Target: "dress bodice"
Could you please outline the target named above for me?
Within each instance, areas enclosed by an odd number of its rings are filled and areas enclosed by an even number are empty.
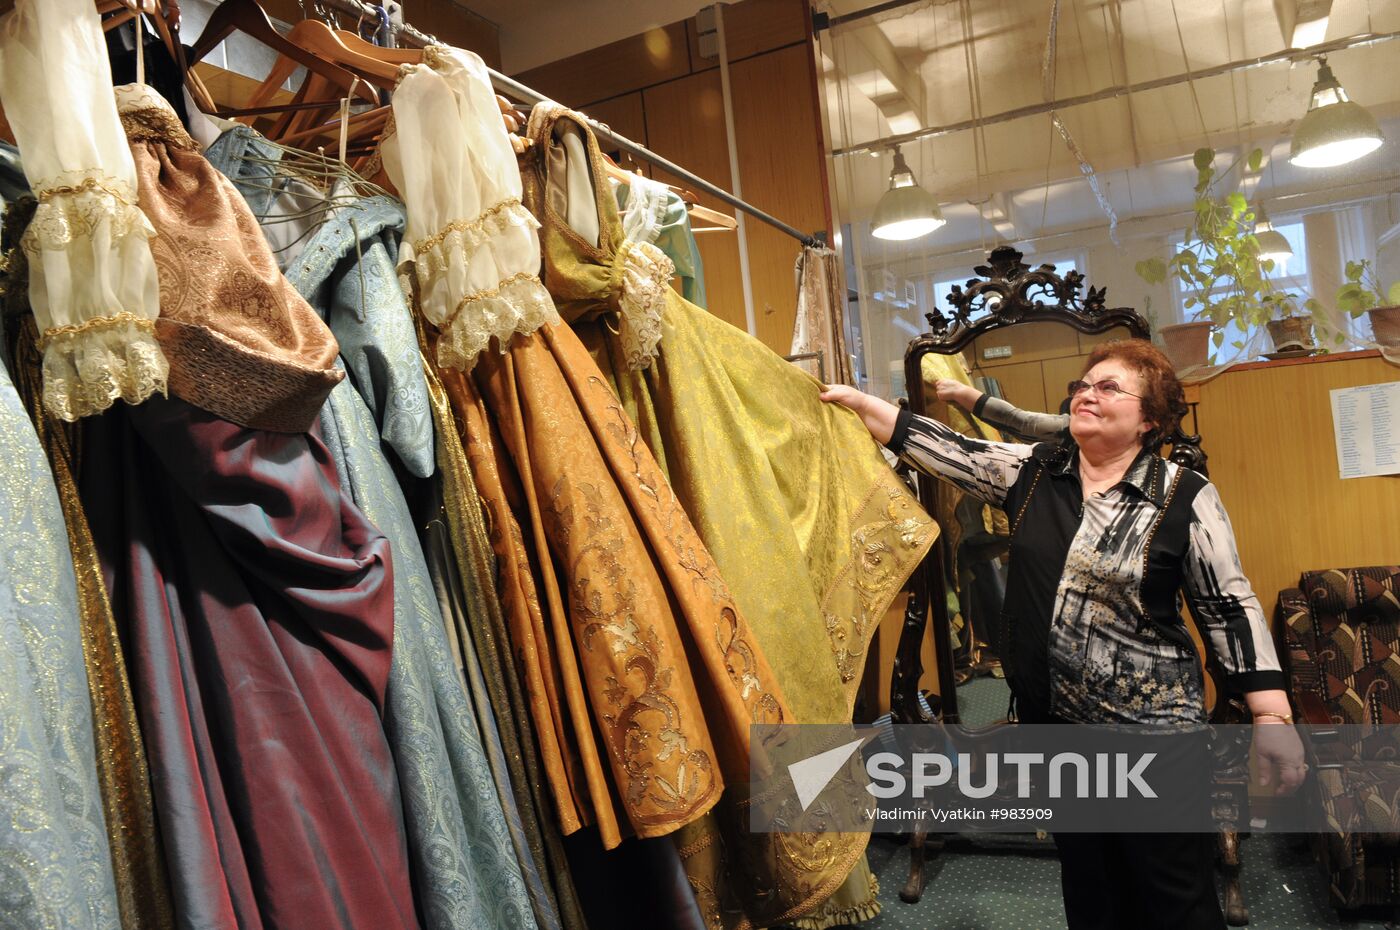
[[[523,170],[525,203],[540,222],[544,261],[543,278],[563,319],[573,325],[613,313],[618,316],[618,329],[628,369],[648,368],[661,338],[661,322],[674,265],[654,244],[626,239],[595,137],[581,116],[554,103],[541,103],[533,109],[527,131],[532,143]]]

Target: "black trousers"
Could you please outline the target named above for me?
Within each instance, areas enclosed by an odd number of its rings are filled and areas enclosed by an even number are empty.
[[[1069,930],[1118,930],[1130,927],[1136,930],[1223,930],[1225,923],[1215,888],[1216,837],[1210,834],[1105,834],[1060,833],[1054,837],[1060,855],[1062,891]]]

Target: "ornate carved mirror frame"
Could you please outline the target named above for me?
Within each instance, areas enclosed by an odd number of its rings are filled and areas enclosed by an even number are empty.
[[[949,298],[951,317],[936,309],[925,315],[931,330],[909,342],[903,367],[912,412],[928,416],[934,399],[926,396],[921,362],[926,354],[956,355],[984,334],[1013,325],[1038,322],[1059,322],[1086,334],[1098,334],[1123,326],[1133,337],[1150,338],[1150,328],[1145,318],[1132,308],[1106,308],[1104,288],[1089,287],[1082,299],[1083,274],[1072,270],[1061,277],[1050,264],[1031,269],[1015,247],[1003,246],[994,249],[965,286],[954,286]],[[945,723],[959,724],[950,627],[945,592],[943,547],[941,540],[917,571],[896,654],[891,687],[891,707],[895,722],[928,722],[919,700],[918,683],[922,673],[920,650],[931,611],[935,654],[940,695],[937,717]],[[1200,450],[1200,438],[1177,430],[1171,441],[1171,459],[1205,474],[1206,455]],[[930,513],[937,513],[936,495],[942,492],[936,479],[918,475],[918,495]]]

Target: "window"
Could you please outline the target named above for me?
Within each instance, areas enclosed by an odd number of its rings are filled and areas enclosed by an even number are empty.
[[[1283,235],[1292,249],[1292,256],[1279,262],[1267,276],[1277,289],[1294,296],[1301,311],[1303,303],[1311,296],[1309,265],[1303,221],[1298,219],[1293,221],[1274,224],[1274,229]],[[1201,288],[1188,288],[1176,277],[1170,276],[1179,319],[1186,321],[1195,319],[1200,310]],[[1227,331],[1225,347],[1240,348],[1260,336],[1255,325],[1242,332],[1233,326]],[[1228,285],[1221,284],[1209,292],[1212,297],[1222,295],[1228,291]],[[1172,242],[1173,253],[1180,248],[1184,240],[1179,238]],[[1191,306],[1187,306],[1188,298],[1195,298]]]
[[[968,280],[976,276],[968,266],[965,270],[952,269],[936,274],[930,278],[929,296],[934,306],[945,315],[951,315],[951,305],[948,298],[953,286],[965,287]],[[1046,263],[1053,265],[1055,272],[1061,276],[1074,269],[1087,276],[1084,288],[1088,287],[1087,274],[1087,263],[1085,254],[1081,252],[1046,256],[1027,255],[1022,260],[1033,268],[1037,268]],[[986,314],[985,310],[979,313],[974,313],[971,319],[975,321]]]

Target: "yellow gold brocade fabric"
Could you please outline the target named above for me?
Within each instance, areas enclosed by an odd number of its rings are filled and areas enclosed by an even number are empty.
[[[469,377],[453,370],[438,371],[491,525],[491,543],[501,566],[502,597],[517,659],[521,662],[546,769],[567,831],[593,820],[609,849],[626,837],[666,835],[704,815],[719,799],[727,782],[748,778],[749,725],[787,720],[783,699],[715,567],[618,400],[575,335],[565,327],[546,325],[533,334],[514,336],[506,353],[484,352]]]
[[[629,257],[596,142],[584,124],[564,108],[540,105],[530,119],[531,148],[526,156],[524,200],[540,221],[545,260],[544,279],[562,315],[609,373],[654,452],[770,661],[797,722],[849,722],[870,639],[887,608],[938,535],[939,530],[883,459],[876,444],[852,412],[819,402],[819,383],[751,337],[664,288],[658,356],[639,372],[616,336],[632,283],[619,269]],[[775,840],[747,834],[722,809],[677,837],[688,874],[710,927],[731,928],[787,922],[821,913],[847,916],[873,913],[875,885],[862,857],[868,836],[794,833]],[[570,223],[583,194],[597,214],[597,240],[584,237]],[[583,134],[588,165],[570,165],[565,133]]]
[[[44,406],[42,396],[42,359],[32,316],[12,325],[15,382],[49,460],[63,514],[76,578],[82,645],[92,709],[98,780],[110,847],[121,925],[129,930],[168,930],[174,923],[166,872],[155,820],[146,758],[114,619],[99,562],[73,476],[72,451],[66,429]],[[11,255],[11,272],[17,259]]]
[[[940,379],[950,379],[971,386],[971,376],[960,355],[942,355],[929,353],[922,357],[921,366],[925,397],[933,400],[932,415],[963,435],[991,441],[1001,441],[1003,437],[998,430],[954,405],[935,400],[934,385]],[[949,578],[957,587],[958,571],[958,549],[962,536],[962,524],[955,514],[964,494],[945,483],[939,483],[935,516],[944,531],[945,551],[951,553],[948,563]],[[983,528],[988,535],[1009,536],[1009,528],[1004,510],[988,505],[981,505]]]

